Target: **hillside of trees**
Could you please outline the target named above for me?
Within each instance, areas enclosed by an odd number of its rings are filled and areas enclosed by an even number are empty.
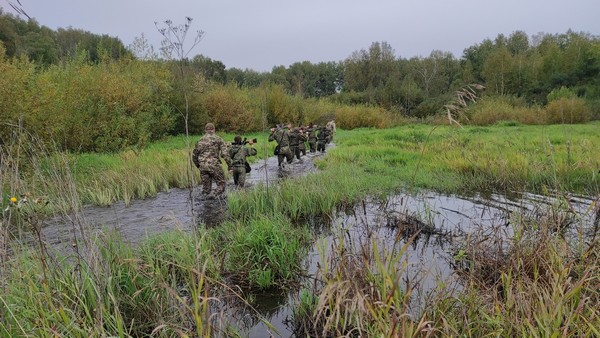
[[[335,116],[342,128],[369,127],[385,127],[411,119],[433,122],[442,120],[460,98],[457,94],[476,83],[486,89],[476,93],[477,99],[463,106],[457,119],[462,123],[490,124],[504,119],[524,123],[576,123],[600,118],[600,38],[588,33],[570,31],[560,34],[538,34],[532,37],[519,30],[467,47],[459,58],[447,52],[435,50],[426,57],[400,58],[387,42],[374,42],[367,48],[356,50],[344,60],[316,63],[303,61],[287,66],[276,66],[269,72],[258,72],[248,69],[229,68],[221,62],[202,55],[181,59],[168,58],[157,54],[142,36],[127,47],[117,38],[72,28],[53,30],[40,25],[34,19],[26,20],[0,11],[0,139],[8,139],[16,126],[20,126],[65,149],[76,151],[112,151],[131,146],[138,146],[166,135],[200,131],[207,121],[213,121],[223,130],[246,132],[284,121],[295,123],[320,122]]]

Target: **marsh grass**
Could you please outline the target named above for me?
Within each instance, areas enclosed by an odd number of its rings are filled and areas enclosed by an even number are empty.
[[[65,155],[36,148],[34,140],[24,138],[2,149],[3,235],[10,227],[39,228],[39,213],[58,213],[69,217],[73,230],[76,255],[67,258],[48,252],[41,236],[35,248],[16,248],[14,257],[3,256],[0,299],[3,314],[0,329],[5,336],[57,336],[68,337],[107,336],[208,336],[236,332],[211,305],[218,301],[211,286],[233,280],[238,285],[264,289],[277,284],[293,285],[302,270],[301,263],[309,230],[296,224],[305,217],[320,215],[331,217],[338,206],[350,206],[366,196],[382,197],[404,188],[432,188],[453,193],[468,190],[567,191],[598,194],[598,123],[586,125],[523,127],[519,125],[455,128],[412,125],[385,130],[364,129],[337,133],[336,147],[315,164],[322,172],[284,181],[280,185],[232,193],[227,200],[234,220],[216,229],[198,231],[194,234],[173,233],[157,236],[135,248],[108,233],[93,241],[84,222],[72,214],[85,201],[113,201],[147,196],[185,180],[187,173],[185,147],[185,139],[171,139],[143,150],[110,155]],[[386,247],[371,239],[348,244],[342,232],[330,249],[321,247],[321,268],[318,283],[304,289],[295,319],[302,331],[318,336],[464,336],[596,336],[599,330],[598,260],[596,242],[585,242],[583,235],[568,242],[559,230],[569,224],[559,210],[547,219],[514,218],[511,241],[497,234],[472,235],[461,249],[462,264],[455,265],[464,281],[463,293],[447,293],[444,283],[416,317],[408,312],[414,285],[407,280],[404,253],[411,240]],[[49,201],[49,209],[17,209],[8,199],[14,195],[32,201]],[[264,157],[271,152],[258,148]]]
[[[220,336],[227,332],[235,332],[235,324],[226,320],[218,305],[222,303],[218,296],[224,294],[222,290],[226,285],[221,281],[220,256],[230,249],[216,250],[218,235],[203,231],[196,235],[174,231],[154,236],[142,241],[138,247],[125,243],[118,234],[106,232],[93,242],[100,254],[99,264],[93,268],[88,264],[77,265],[71,257],[61,252],[53,252],[49,270],[41,264],[38,254],[26,246],[15,251],[15,257],[8,261],[0,295],[0,306],[5,314],[0,323],[0,331],[3,336],[39,336],[72,337],[107,336],[131,337],[152,336],[160,337],[189,336],[207,337]],[[227,292],[228,297],[236,297],[238,302],[245,302],[241,295],[234,292]],[[297,247],[290,247],[294,255],[298,252]],[[290,269],[291,265],[281,266],[280,270]]]
[[[600,328],[600,292],[598,287],[599,263],[596,240],[590,242],[583,238],[568,240],[556,230],[562,228],[555,217],[549,217],[532,224],[524,221],[514,225],[515,237],[492,236],[481,231],[473,233],[464,247],[466,255],[462,256],[457,271],[463,279],[465,291],[448,302],[441,302],[433,306],[436,326],[448,335],[460,335],[463,331],[475,336],[491,334],[504,337],[519,336],[576,336],[580,337],[597,336]]]
[[[387,192],[402,186],[412,188],[429,188],[444,192],[455,193],[474,191],[493,191],[500,192],[523,191],[543,192],[549,190],[566,191],[593,195],[600,191],[600,160],[595,152],[600,146],[600,135],[597,131],[598,122],[581,125],[466,127],[462,129],[438,126],[412,125],[383,130],[363,129],[350,132],[342,131],[335,137],[339,147],[328,153],[327,160],[320,164],[320,168],[336,170],[339,166],[348,165],[355,169],[354,177],[366,177]]]
[[[341,230],[329,248],[320,245],[320,272],[315,278],[317,282],[304,288],[300,293],[299,300],[293,312],[294,333],[299,336],[337,337],[342,336],[382,336],[386,337],[427,335],[431,328],[422,318],[415,318],[409,312],[413,288],[421,282],[418,276],[415,280],[408,279],[406,252],[413,239],[402,242],[397,241],[391,246],[385,245],[378,238],[369,236],[358,243],[352,243]]]
[[[437,280],[435,289],[428,292],[423,303],[415,309],[414,296],[422,280],[407,271],[406,250],[414,238],[386,246],[380,245],[376,237],[367,234],[367,239],[352,243],[342,228],[333,242],[319,242],[320,269],[314,283],[307,285],[301,290],[293,312],[292,322],[296,336],[338,337],[343,336],[404,337],[438,336],[447,337],[465,336],[532,337],[564,336],[586,337],[597,336],[600,330],[599,256],[597,252],[597,238],[590,239],[589,228],[593,225],[584,222],[574,229],[566,220],[570,211],[559,204],[551,206],[537,217],[518,213],[513,214],[509,229],[504,225],[488,228],[481,227],[453,245],[455,253],[449,262],[453,267],[460,286],[456,287],[454,278]],[[566,232],[564,224],[569,224],[570,228]]]
[[[307,252],[306,245],[310,237],[309,230],[305,227],[293,226],[288,219],[279,215],[257,217],[246,223],[242,222],[231,222],[223,225],[214,231],[222,246],[224,272],[237,282],[235,283],[248,288],[267,289],[277,287],[284,288],[297,279],[302,270],[301,262]]]

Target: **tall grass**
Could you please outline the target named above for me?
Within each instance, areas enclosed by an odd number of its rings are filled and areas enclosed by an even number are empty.
[[[430,314],[437,327],[446,335],[460,335],[466,332],[472,336],[492,335],[505,337],[518,336],[536,337],[541,336],[574,336],[585,337],[598,335],[600,328],[600,292],[598,288],[599,263],[597,251],[597,240],[584,239],[569,241],[556,230],[562,227],[555,218],[547,218],[534,223],[519,222],[513,226],[516,236],[509,238],[490,236],[488,232],[474,232],[462,248],[466,254],[461,255],[457,271],[462,278],[465,288],[461,294],[432,305]]]
[[[321,269],[315,279],[319,282],[305,288],[300,292],[300,299],[294,311],[293,323],[296,335],[303,336],[336,337],[343,336],[400,337],[427,335],[431,328],[428,323],[410,314],[409,309],[411,305],[412,290],[419,282],[418,278],[411,282],[403,282],[409,278],[406,268],[408,263],[404,255],[412,240],[403,243],[398,241],[391,245],[386,245],[379,239],[374,236],[354,244],[340,231],[330,248],[320,246]]]
[[[102,263],[93,269],[89,264],[75,265],[61,253],[57,253],[47,279],[43,278],[41,261],[26,248],[14,259],[9,262],[8,272],[3,278],[3,287],[0,296],[3,312],[13,314],[3,318],[0,328],[5,336],[51,336],[74,337],[105,336],[133,337],[148,336],[168,337],[184,334],[210,337],[212,328],[218,328],[218,318],[209,318],[211,297],[207,296],[207,291],[213,279],[209,276],[216,273],[212,256],[208,254],[206,237],[195,238],[189,234],[169,233],[150,239],[137,249],[124,242],[116,235],[101,236],[95,244],[99,248]]]
[[[251,288],[266,289],[276,287],[284,287],[297,278],[302,270],[301,263],[307,251],[306,246],[310,236],[307,227],[295,227],[291,225],[289,220],[282,216],[273,216],[257,216],[246,223],[242,222],[231,222],[216,230],[223,244],[223,262],[226,273],[236,280],[238,284]]]
[[[463,336],[538,337],[559,336],[592,337],[600,333],[600,305],[598,240],[589,231],[592,224],[581,224],[579,228],[566,229],[564,219],[569,211],[553,205],[544,217],[539,217],[534,221],[516,212],[511,219],[511,229],[507,232],[503,226],[492,229],[480,228],[454,244],[449,262],[461,286],[456,288],[454,277],[438,281],[436,288],[428,292],[422,303],[415,308],[413,293],[421,282],[420,277],[409,273],[406,248],[412,244],[412,238],[404,242],[397,241],[392,244],[380,245],[379,239],[368,232],[365,240],[359,239],[359,243],[352,242],[341,228],[334,242],[323,242],[318,246],[321,259],[319,273],[313,284],[305,286],[301,291],[293,313],[294,331],[299,336],[338,337],[343,336],[396,337],[436,336],[449,337]]]

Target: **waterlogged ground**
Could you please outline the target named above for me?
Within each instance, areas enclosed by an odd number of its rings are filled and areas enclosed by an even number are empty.
[[[326,257],[333,244],[341,240],[355,247],[377,244],[379,248],[402,245],[413,238],[402,260],[407,277],[415,288],[415,302],[413,311],[418,312],[423,300],[436,285],[437,280],[451,280],[453,273],[451,262],[457,245],[467,234],[477,231],[486,231],[508,237],[512,235],[511,223],[516,222],[515,215],[524,215],[534,220],[546,217],[561,217],[570,228],[591,232],[595,219],[592,210],[593,200],[583,196],[573,196],[552,198],[529,194],[522,194],[509,197],[500,195],[448,196],[427,191],[416,194],[402,194],[391,196],[386,200],[366,200],[354,206],[338,211],[334,217],[325,221],[321,219],[308,220],[317,235],[305,263],[309,279],[319,272],[319,266],[323,266],[319,251],[324,252]],[[202,222],[215,226],[227,215],[226,203],[223,199],[203,200],[198,197],[200,191],[173,189],[154,198],[134,201],[128,206],[118,203],[110,207],[86,207],[82,213],[84,223],[92,225],[92,231],[98,231],[107,227],[118,231],[126,241],[135,243],[149,235],[172,229],[191,231],[197,222]],[[224,310],[248,337],[264,337],[269,335],[285,337],[293,336],[293,330],[285,323],[291,317],[291,307],[297,294],[297,290],[287,293],[278,292],[253,295],[252,310],[247,305],[222,303]],[[278,168],[276,157],[253,164],[253,169],[247,178],[249,188],[257,184],[277,184],[278,180],[291,178],[315,171],[313,160],[322,154],[311,154],[283,169]],[[56,248],[68,249],[73,239],[74,228],[70,221],[56,219],[49,222],[42,230],[43,238]],[[269,321],[274,329],[270,328],[261,321],[261,317]],[[235,189],[230,182],[226,189]]]

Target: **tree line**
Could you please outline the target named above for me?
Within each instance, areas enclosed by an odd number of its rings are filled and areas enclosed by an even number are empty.
[[[539,34],[532,37],[518,30],[507,37],[501,34],[466,48],[459,59],[450,53],[435,50],[427,57],[400,58],[388,42],[373,42],[368,48],[357,50],[344,60],[318,63],[303,61],[287,66],[274,66],[270,72],[259,72],[249,69],[228,68],[220,61],[201,55],[175,60],[158,54],[142,35],[126,48],[118,38],[95,34],[72,28],[52,30],[37,23],[0,12],[0,69],[2,73],[0,96],[1,112],[0,138],[10,136],[10,127],[21,124],[66,149],[81,151],[113,151],[172,134],[200,132],[207,121],[216,121],[221,129],[242,132],[260,129],[277,122],[303,123],[325,121],[335,115],[341,128],[390,126],[406,118],[434,120],[441,117],[459,92],[473,83],[487,88],[462,122],[488,124],[507,119],[525,123],[581,122],[600,117],[600,41],[597,36],[569,31],[562,34]],[[185,109],[189,109],[190,117],[183,119]],[[184,100],[181,91],[189,91]]]

